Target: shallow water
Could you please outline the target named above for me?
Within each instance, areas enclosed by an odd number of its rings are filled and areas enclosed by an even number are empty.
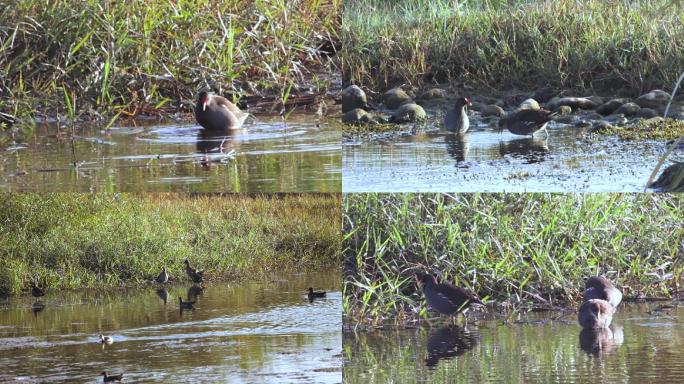
[[[197,309],[179,312],[178,295],[187,300],[190,285],[167,287],[168,303],[154,289],[99,292],[51,292],[41,301],[47,306],[35,315],[31,308],[34,300],[29,296],[0,302],[0,382],[102,382],[101,371],[105,369],[111,374],[124,373],[125,382],[151,382],[312,383],[339,383],[341,379],[341,300],[339,272],[284,277],[280,280],[261,283],[210,283],[197,298]],[[310,303],[305,292],[310,285],[318,289],[329,290],[328,296]],[[112,345],[102,347],[97,337],[101,332],[115,339]]]
[[[540,313],[526,315],[506,324],[501,320],[484,320],[475,326],[471,320],[465,331],[459,326],[451,326],[445,321],[406,330],[383,330],[367,332],[345,332],[343,337],[344,351],[344,383],[422,382],[479,383],[610,383],[681,382],[684,372],[684,308],[674,308],[669,312],[647,313],[664,303],[644,305],[620,305],[609,330],[597,332],[582,331],[576,321],[576,314]]]
[[[76,128],[73,141],[70,128],[39,124],[33,132],[16,132],[0,137],[0,189],[11,191],[105,191],[242,192],[339,191],[341,183],[340,129],[332,119],[321,120],[311,115],[291,115],[285,125],[278,117],[257,116],[256,121],[247,121],[245,131],[230,135],[206,136],[197,124],[184,123],[146,126],[118,126],[107,131],[92,127]]]
[[[514,135],[507,132],[499,134],[497,130],[475,121],[471,129],[462,140],[444,131],[420,134],[381,141],[354,141],[343,144],[343,191],[348,192],[412,192],[421,191],[476,192],[576,192],[643,191],[649,176],[666,148],[664,143],[655,141],[637,142],[620,141],[616,136],[589,134],[587,130],[567,125],[549,124],[549,136],[546,140],[543,133],[534,138]]]

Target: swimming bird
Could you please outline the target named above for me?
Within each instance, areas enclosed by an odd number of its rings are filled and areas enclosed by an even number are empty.
[[[418,284],[422,289],[428,305],[440,313],[451,316],[462,312],[467,321],[466,313],[470,306],[474,304],[485,305],[476,294],[463,288],[455,286],[449,283],[437,283],[435,276],[426,273],[424,274],[416,273]]]
[[[165,265],[162,269],[162,270],[155,280],[158,283],[163,284],[167,282],[169,277],[169,276],[165,267]]]
[[[195,117],[197,122],[205,129],[211,131],[228,131],[240,129],[249,114],[243,112],[234,104],[225,98],[205,91],[199,92],[197,103],[195,109]]]
[[[202,270],[198,270],[194,268],[191,267],[189,262],[187,259],[184,261],[185,265],[185,269],[188,276],[194,283],[202,283],[203,281],[203,275],[204,271]]]
[[[108,375],[106,371],[104,371],[99,374],[103,376],[103,382],[109,382],[122,381],[123,377],[123,373],[118,375]]]
[[[593,299],[600,299],[609,302],[613,307],[617,307],[621,301],[622,297],[622,293],[606,278],[603,276],[596,276],[588,279],[585,284],[584,301],[587,301]]]
[[[522,109],[507,116],[500,119],[498,123],[500,133],[505,129],[514,134],[532,136],[537,132],[543,130],[546,134],[548,136],[546,129],[548,123],[559,114],[556,112],[552,112],[545,109]]]
[[[578,313],[578,322],[584,329],[597,328],[608,328],[612,321],[612,317],[615,311],[615,307],[605,300],[599,299],[591,299],[584,302],[580,307]]]
[[[111,345],[114,341],[114,339],[113,338],[109,336],[105,336],[101,334],[98,336],[100,337],[100,341],[102,344]]]
[[[195,301],[186,301],[185,303],[179,295],[179,302],[180,308],[181,310],[185,309],[189,309],[193,310],[195,309],[194,304],[197,302]]]
[[[469,127],[469,119],[467,115],[467,107],[471,106],[472,104],[468,98],[462,97],[457,99],[454,108],[448,111],[447,112],[444,118],[444,125],[446,129],[452,132],[460,134],[466,133]]]
[[[35,298],[41,297],[45,295],[45,290],[38,287],[34,281],[32,284],[32,296],[37,297]]]
[[[322,291],[314,291],[312,287],[309,287],[308,294],[309,299],[326,297],[326,292]]]

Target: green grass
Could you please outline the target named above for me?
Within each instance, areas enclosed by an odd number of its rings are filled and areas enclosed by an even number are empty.
[[[346,194],[343,203],[343,215],[345,282],[343,307],[346,318],[361,323],[375,323],[391,319],[398,321],[423,313],[422,296],[417,287],[414,274],[419,271],[441,271],[444,278],[501,304],[554,306],[574,304],[580,299],[586,277],[604,273],[623,288],[626,297],[645,296],[669,296],[678,288],[684,267],[681,261],[684,256],[684,196],[657,194]]]
[[[381,0],[351,0],[345,3],[341,33],[343,44],[343,78],[345,82],[360,84],[379,90],[403,83],[418,85],[449,82],[455,85],[462,82],[480,87],[532,89],[547,86],[569,89],[616,90],[626,89],[632,94],[673,84],[684,65],[684,15],[680,1],[663,10],[666,1],[589,0],[531,1],[481,1],[423,0],[390,2]]]
[[[210,279],[247,279],[264,277],[275,272],[340,268],[340,194],[234,195],[194,195],[158,194],[142,195],[120,194],[28,194],[0,194],[0,295],[15,294],[30,287],[32,279],[51,289],[135,285],[151,281],[165,265],[176,282],[185,279],[183,260],[187,258],[200,269],[205,269]]]
[[[607,129],[601,129],[599,132],[603,134],[616,134],[620,139],[629,141],[644,140],[673,140],[678,138],[684,136],[684,121],[671,119],[663,120],[643,120],[639,121],[634,124],[627,127],[614,127]]]
[[[129,116],[188,110],[198,90],[207,86],[219,92],[237,95],[268,95],[285,100],[299,88],[322,92],[332,85],[330,73],[335,73],[336,65],[329,54],[337,44],[341,9],[341,0],[261,1],[141,1],[86,0],[77,2],[59,0],[46,3],[34,0],[18,0],[0,8],[0,99],[0,111],[22,116],[30,116],[36,113],[71,115],[96,114]]]

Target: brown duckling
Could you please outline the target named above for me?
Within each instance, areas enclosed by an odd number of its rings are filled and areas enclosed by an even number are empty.
[[[449,283],[437,283],[436,277],[427,273],[423,274],[417,273],[418,284],[422,289],[428,305],[440,313],[451,316],[462,312],[467,321],[466,313],[470,306],[474,304],[484,305],[477,294],[463,288],[455,286]]]
[[[591,299],[584,302],[580,307],[578,313],[578,322],[584,329],[599,328],[608,328],[612,321],[612,317],[616,308],[606,301],[601,299]]]

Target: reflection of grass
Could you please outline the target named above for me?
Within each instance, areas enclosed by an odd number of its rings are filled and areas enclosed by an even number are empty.
[[[655,119],[657,120],[643,120],[639,121],[635,124],[628,127],[615,127],[608,129],[602,129],[597,132],[604,134],[616,134],[620,139],[632,141],[637,140],[672,140],[684,135],[684,121],[680,120],[668,119],[664,121]]]
[[[337,43],[340,18],[341,0],[304,0],[294,5],[284,0],[251,2],[243,0],[223,1],[82,1],[76,6],[71,1],[59,0],[46,3],[33,0],[20,0],[0,9],[0,51],[0,87],[3,91],[0,100],[0,111],[29,115],[38,107],[53,115],[56,108],[61,113],[69,107],[79,114],[90,110],[112,114],[119,112],[125,115],[170,111],[189,106],[180,103],[193,97],[200,87],[209,85],[227,92],[247,92],[289,98],[293,85],[330,87],[330,78],[325,74],[336,70],[327,55]],[[63,103],[64,95],[69,95],[72,103]]]
[[[677,287],[684,265],[673,266],[676,259],[684,257],[681,244],[684,239],[684,196],[633,194],[465,194],[449,195],[427,194],[361,194],[346,196],[344,200],[345,264],[345,288],[344,313],[355,321],[376,321],[389,317],[403,318],[423,308],[413,275],[416,271],[428,269],[443,271],[445,278],[499,301],[547,303],[568,303],[579,299],[585,277],[603,272],[616,279],[618,285],[632,288],[626,294],[666,295]]]
[[[340,241],[340,198],[338,194],[245,195],[180,197],[174,194],[144,195],[97,195],[65,194],[0,194],[0,294],[17,293],[34,279],[52,289],[141,283],[151,280],[165,264],[175,279],[185,279],[182,262],[186,257],[215,277],[250,278],[285,270],[296,271],[338,266]]]
[[[656,1],[563,0],[559,1],[498,1],[406,0],[391,2],[379,0],[352,0],[345,3],[342,30],[344,66],[343,79],[374,88],[384,88],[392,84],[408,83],[417,85],[434,81],[467,82],[477,85],[500,87],[514,86],[526,88],[548,86],[593,89],[651,89],[675,82],[678,69],[684,67],[684,56],[681,45],[684,14],[680,9],[659,13],[663,3]]]

